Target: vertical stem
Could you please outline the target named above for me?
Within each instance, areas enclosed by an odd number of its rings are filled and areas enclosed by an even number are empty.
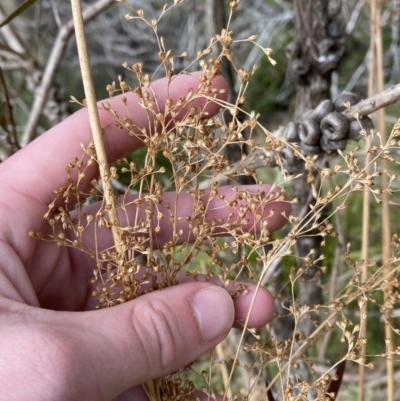
[[[369,188],[365,186],[363,194],[363,204],[362,227],[362,244],[361,257],[363,261],[361,276],[361,283],[366,283],[368,276],[368,251],[369,245],[370,201],[370,193]],[[360,337],[366,338],[367,334],[367,321],[366,317],[367,313],[367,302],[365,301],[361,307],[360,314],[361,318],[360,327]],[[365,366],[361,363],[359,366],[359,378],[358,401],[364,401],[364,394]],[[365,359],[366,353],[366,346],[364,345],[360,350],[360,355],[361,359]],[[368,152],[365,161],[367,165],[370,163],[370,155]]]
[[[3,87],[6,106],[7,107],[9,116],[8,117],[10,127],[9,136],[9,141],[12,147],[13,152],[14,152],[20,149],[19,143],[18,142],[15,122],[13,116],[13,108],[9,97],[8,90],[1,66],[0,69],[0,82],[2,87]]]
[[[121,237],[118,230],[119,222],[111,180],[110,170],[107,158],[97,106],[88,53],[80,0],[71,0],[72,11],[75,29],[78,52],[82,77],[87,104],[94,143],[99,165],[100,175],[103,184],[104,192],[104,197],[111,224],[111,229],[116,249],[118,256],[122,258],[123,253]]]
[[[390,273],[391,269],[390,262],[391,254],[390,247],[391,239],[390,216],[388,193],[384,190],[388,187],[388,178],[386,174],[382,175],[382,190],[384,191],[382,195],[382,245],[383,263],[385,271],[385,275]],[[377,70],[377,92],[379,93],[384,90],[383,62],[382,36],[381,19],[381,4],[378,0],[376,19],[376,48]],[[393,353],[386,356],[387,378],[387,401],[394,401],[394,364]],[[386,315],[385,326],[385,340],[389,341],[386,352],[394,352],[394,340],[390,322],[392,317]],[[381,137],[383,143],[386,143],[385,116],[385,109],[381,108],[378,112],[378,127]],[[382,171],[387,171],[387,160],[382,159]],[[385,302],[388,296],[385,290],[384,295]]]
[[[366,282],[368,275],[368,258],[369,236],[370,195],[369,188],[365,185],[363,196],[363,208],[362,231],[362,242],[361,257],[364,262],[362,266],[361,279],[362,283]],[[371,0],[370,11],[370,59],[369,82],[368,95],[371,96],[373,92],[375,67],[375,57],[374,36],[376,9],[376,5],[375,0]],[[360,363],[359,368],[358,395],[358,401],[363,401],[365,393],[365,366]],[[367,320],[365,317],[360,323],[360,338],[366,338],[367,334]],[[367,303],[362,304],[360,316],[366,316],[367,312]],[[365,164],[369,166],[370,160],[370,154],[367,149],[368,145],[368,141],[366,141],[366,159]],[[366,354],[366,346],[364,345],[360,350],[360,358],[364,361]]]

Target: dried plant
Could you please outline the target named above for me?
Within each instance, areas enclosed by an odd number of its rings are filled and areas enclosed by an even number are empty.
[[[87,171],[100,162],[93,143],[82,144],[82,152],[66,168],[66,184],[54,191],[54,199],[44,217],[49,223],[50,233],[30,232],[34,238],[54,242],[61,247],[75,247],[95,260],[92,284],[98,308],[110,307],[178,283],[186,275],[196,280],[203,272],[208,281],[218,277],[235,298],[246,292],[246,286],[231,287],[232,281],[243,279],[271,288],[284,313],[276,313],[274,324],[259,331],[247,329],[247,321],[243,322],[243,334],[233,343],[229,338],[218,355],[207,356],[178,372],[145,385],[151,400],[190,400],[196,397],[195,389],[202,391],[214,399],[219,391],[228,399],[335,400],[337,388],[334,383],[341,380],[344,360],[373,368],[372,359],[399,355],[400,347],[361,358],[367,339],[360,335],[360,324],[368,317],[365,305],[378,305],[381,319],[386,319],[399,302],[400,239],[393,234],[390,261],[384,266],[380,260],[356,260],[352,255],[352,244],[348,244],[344,257],[348,274],[345,282],[340,283],[331,298],[325,298],[323,304],[311,307],[298,302],[298,287],[313,267],[325,259],[323,253],[316,259],[310,254],[302,257],[302,268],[296,268],[294,246],[299,239],[317,235],[323,246],[337,237],[334,218],[342,215],[358,192],[367,189],[379,205],[383,194],[392,195],[396,190],[394,173],[380,168],[381,160],[397,167],[400,142],[400,122],[396,123],[386,141],[370,126],[366,127],[366,113],[357,112],[357,103],[339,102],[340,111],[331,106],[321,115],[321,107],[298,123],[273,134],[259,122],[259,115],[246,110],[246,92],[256,67],[248,71],[236,64],[234,49],[237,43],[258,47],[274,65],[272,50],[257,43],[257,35],[237,39],[230,29],[231,15],[238,10],[239,1],[230,2],[230,14],[226,28],[211,38],[209,45],[194,55],[184,52],[177,57],[159,35],[157,28],[162,18],[185,0],[175,0],[173,4],[164,6],[158,17],[148,17],[142,9],[134,9],[121,0],[128,9],[125,20],[145,24],[153,33],[159,48],[160,67],[151,73],[140,63],[123,63],[127,75],[106,86],[110,99],[99,107],[114,117],[115,125],[142,144],[146,151],[144,159],[137,161],[134,154],[111,165],[103,181],[93,180],[89,188],[83,183]],[[199,85],[175,102],[170,98],[162,108],[152,90],[154,75],[163,71],[170,86],[176,74],[187,74],[193,66],[203,71],[197,75]],[[313,190],[313,204],[300,216],[289,215],[275,202],[297,203],[285,194],[285,185],[295,178],[299,165],[304,166]],[[230,62],[239,82],[237,98],[231,103],[224,101],[223,94],[212,86],[213,80],[221,74],[222,62]],[[326,335],[336,342],[338,358],[317,369],[313,367],[316,355]],[[131,100],[126,93],[133,93],[148,116],[148,129],[141,129],[134,116],[127,117]],[[268,221],[276,213],[284,213],[287,220],[285,235],[277,236],[270,232]],[[291,338],[281,341],[274,334],[274,327],[290,315],[294,325]],[[118,233],[115,246],[106,248],[96,242],[99,231],[112,229]],[[329,145],[321,139],[330,135],[332,124],[327,115],[343,121],[346,126],[340,138],[329,138]],[[278,262],[286,265],[287,283],[274,289],[273,270]],[[238,162],[232,163],[226,156],[225,150],[232,143],[248,150]],[[105,200],[105,190],[114,183],[114,198],[119,224],[109,216],[110,207]],[[277,181],[272,187],[263,185],[266,169],[273,166],[279,170]],[[313,378],[311,382],[300,381],[295,374],[301,363],[308,366]],[[326,283],[333,272],[329,265],[318,270],[315,280]],[[315,326],[311,335],[306,336],[299,330],[302,320],[311,318]],[[248,187],[235,184],[239,176],[252,176],[256,184]],[[230,207],[233,211],[226,220],[215,217],[218,209]],[[212,103],[222,110],[217,117],[209,117],[207,109]],[[126,118],[116,111],[115,102],[122,102],[126,110]],[[175,70],[176,59],[185,60],[186,66],[180,73]],[[359,144],[347,140],[351,123]],[[368,280],[361,280],[361,266],[368,266]],[[89,205],[95,200],[103,200],[103,206],[97,210]],[[313,129],[318,138],[311,144],[307,129]],[[181,205],[190,205],[190,214],[180,215]],[[195,106],[200,98],[207,99],[205,107]],[[391,326],[397,342],[400,329]],[[218,56],[210,59],[211,52],[219,48]],[[331,158],[331,168],[321,162]],[[379,186],[384,175],[388,186]],[[174,198],[167,194],[172,190],[176,191]],[[314,182],[317,170],[320,182]]]

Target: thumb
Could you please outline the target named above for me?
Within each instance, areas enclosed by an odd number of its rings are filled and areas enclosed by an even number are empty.
[[[215,346],[227,335],[234,321],[234,309],[233,302],[227,291],[207,283],[188,283],[144,295],[138,299],[113,308],[79,314],[80,324],[84,329],[80,334],[86,338],[79,340],[86,358],[94,370],[90,376],[96,381],[95,385],[105,399],[111,399],[130,387],[173,372],[188,364]],[[74,323],[77,324],[75,313]]]

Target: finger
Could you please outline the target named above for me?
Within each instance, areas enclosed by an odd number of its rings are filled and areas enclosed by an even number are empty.
[[[125,391],[113,400],[114,401],[133,401],[131,400],[138,401],[150,401],[149,397],[148,397],[144,388],[143,385],[139,385]]]
[[[223,283],[218,276],[208,277],[204,274],[198,274],[195,279],[192,275],[185,272],[180,272],[178,276],[178,285],[197,282],[202,283],[207,282],[227,290],[233,298],[235,310],[235,316],[234,327],[241,329],[248,318],[247,328],[260,328],[264,326],[272,320],[275,309],[274,299],[268,290],[262,287],[257,288],[256,284],[240,281],[232,281]],[[142,283],[138,291],[141,296],[149,291],[151,287],[148,279],[143,278],[146,272],[145,267],[134,275],[135,280]],[[98,304],[98,299],[92,296],[88,301],[86,305],[86,310],[93,310]],[[161,285],[164,280],[160,272],[157,276],[157,283]]]
[[[18,191],[13,191],[13,202],[18,202],[16,195],[23,194],[31,200],[35,200],[40,204],[30,208],[30,214],[36,218],[42,216],[53,197],[52,192],[66,184],[65,167],[70,163],[72,158],[76,157],[80,158],[83,153],[81,145],[88,146],[91,140],[91,131],[87,109],[82,109],[32,142],[1,165],[0,173],[13,171],[13,176],[18,176]],[[130,153],[144,144],[139,136],[129,136],[126,130],[118,128],[115,124],[115,116],[100,108],[99,113],[102,127],[106,127],[104,139],[110,163],[117,159]],[[156,80],[151,87],[151,92],[161,113],[163,114],[167,98],[176,103],[181,96],[186,96],[191,88],[196,92],[199,85],[199,72],[191,75],[180,75],[173,78],[168,86],[166,79]],[[149,114],[139,103],[139,98],[133,91],[125,94],[127,101],[126,106],[122,101],[120,96],[112,99],[111,105],[121,120],[126,116],[133,120],[138,133],[141,129],[149,130]],[[195,97],[191,104],[192,107],[205,107],[204,112],[213,115],[219,111],[219,105],[201,96]],[[217,77],[212,82],[212,88],[219,90],[226,91],[226,84],[222,77]],[[97,174],[97,169],[93,168],[86,171],[85,181],[90,182]],[[10,174],[5,174],[3,182],[12,188],[14,183],[10,178]],[[215,96],[223,99],[227,95],[219,92],[217,96],[210,92],[209,97]],[[185,113],[181,112],[173,120],[184,117]],[[169,130],[172,126],[171,120],[167,122]]]
[[[69,339],[75,346],[74,355],[79,355],[80,360],[75,362],[79,371],[86,366],[92,367],[87,379],[96,381],[90,385],[95,386],[104,399],[110,399],[136,385],[173,372],[188,364],[212,348],[226,336],[232,325],[234,317],[234,309],[232,301],[228,293],[222,289],[207,283],[192,283],[169,288],[162,291],[147,294],[134,301],[109,309],[79,314],[63,314],[63,323],[78,330],[72,330]],[[94,399],[93,394],[88,393],[72,399]]]
[[[286,223],[286,218],[290,213],[290,202],[281,200],[284,196],[279,188],[268,185],[255,186],[237,187],[237,191],[229,187],[222,187],[218,189],[219,193],[224,198],[218,197],[210,198],[209,192],[204,193],[203,199],[207,209],[204,210],[203,225],[196,222],[194,208],[194,198],[188,194],[182,192],[178,197],[173,193],[167,193],[162,196],[162,203],[157,205],[157,211],[165,216],[160,220],[154,213],[152,224],[146,230],[139,223],[146,221],[145,203],[140,208],[132,204],[126,208],[126,214],[121,214],[121,224],[133,238],[137,236],[142,238],[141,242],[129,247],[136,255],[147,252],[147,248],[151,245],[152,249],[163,249],[172,238],[174,232],[180,233],[175,242],[176,245],[189,244],[196,240],[201,241],[200,232],[205,240],[214,236],[233,235],[237,238],[245,233],[250,233],[256,240],[261,227],[267,228],[271,231],[277,230]],[[108,229],[104,228],[99,228],[97,222],[92,223],[84,232],[80,239],[91,252],[82,252],[74,248],[70,248],[70,255],[76,266],[80,266],[80,272],[85,271],[86,279],[81,283],[88,283],[96,266],[96,259],[90,255],[103,250],[107,250],[113,247],[112,238]],[[242,199],[235,201],[242,191],[253,194],[254,198]],[[85,210],[85,214],[96,214],[99,206],[92,205]],[[250,204],[254,205],[256,201],[260,204],[251,210]],[[137,231],[132,227],[130,222],[136,222]],[[171,210],[179,213],[178,217],[171,215]],[[75,240],[71,232],[69,240]],[[148,241],[151,234],[153,242]],[[263,241],[269,241],[264,235]],[[205,230],[206,225],[212,228]],[[159,231],[154,229],[159,226]],[[171,206],[167,209],[167,204]],[[218,223],[213,225],[213,221]]]
[[[126,391],[122,394],[117,397],[114,401],[150,401],[150,399],[146,393],[146,391],[142,384]],[[227,401],[227,398],[219,394],[215,394],[211,396],[205,391],[197,390],[192,391],[192,389],[184,395],[191,398],[187,398],[191,400],[202,401]],[[182,397],[181,399],[187,399]]]
[[[242,329],[248,318],[247,328],[261,328],[271,321],[274,315],[275,307],[274,299],[270,292],[263,287],[257,288],[256,284],[244,283],[240,283],[241,286],[245,285],[246,290],[244,294],[236,296],[233,300],[235,309],[235,322],[234,327]]]
[[[230,281],[227,286],[219,277],[213,276],[209,282],[226,289],[230,293],[234,295],[233,299],[235,310],[235,320],[234,327],[241,329],[248,318],[248,328],[260,328],[264,326],[272,320],[274,314],[275,308],[274,298],[269,291],[262,287],[257,288],[256,284],[239,281]],[[179,284],[194,282],[206,282],[206,275],[198,275],[195,280],[192,276],[182,273],[179,277]]]
[[[121,214],[121,225],[130,233],[132,241],[135,237],[142,238],[141,243],[131,243],[128,258],[147,252],[147,246],[154,250],[158,248],[166,254],[170,253],[167,242],[171,240],[174,232],[174,225],[171,220],[170,210],[176,210],[179,214],[176,223],[175,233],[181,233],[176,240],[175,245],[189,244],[196,240],[204,242],[211,237],[219,235],[233,235],[237,238],[248,233],[256,240],[261,227],[267,228],[271,231],[278,229],[286,222],[286,217],[290,212],[290,203],[279,199],[283,197],[278,187],[265,186],[254,186],[238,187],[234,191],[231,186],[218,188],[219,194],[223,196],[210,198],[209,192],[205,192],[203,198],[205,207],[203,220],[204,224],[197,223],[193,218],[189,221],[188,217],[194,217],[194,198],[188,194],[181,193],[178,198],[172,193],[162,195],[163,202],[157,205],[158,210],[166,216],[160,220],[154,215],[152,225],[145,231],[140,223],[145,221],[146,216],[145,205],[137,206],[133,204],[126,208],[126,214]],[[43,305],[64,305],[63,299],[69,299],[71,291],[85,295],[78,304],[80,309],[83,305],[86,310],[95,308],[97,302],[90,294],[96,289],[89,285],[94,272],[97,268],[95,255],[102,251],[111,249],[113,244],[109,229],[100,226],[93,220],[91,225],[86,228],[81,238],[75,238],[72,231],[66,233],[72,241],[77,239],[85,245],[85,253],[76,248],[69,248],[68,253],[72,265],[77,267],[79,282],[65,278],[71,276],[69,265],[57,267],[57,275],[52,275],[52,285],[47,286],[45,281],[39,283],[34,287],[41,295],[41,301]],[[92,205],[84,210],[85,214],[96,214],[99,209],[99,205]],[[47,249],[43,255],[43,260],[47,263],[49,258]],[[136,231],[129,225],[136,221],[139,228]],[[246,198],[240,193],[244,191],[255,196]],[[260,204],[256,207],[250,209],[249,204],[256,205],[256,201]],[[160,232],[154,232],[159,222]],[[263,236],[263,241],[268,241],[268,237]],[[153,243],[149,242],[151,232]],[[204,228],[207,226],[211,227],[208,231]],[[169,202],[170,208],[165,208]],[[42,288],[46,285],[47,291]]]
[[[149,245],[151,236],[154,248],[161,249],[167,242],[173,240],[172,234],[177,232],[176,244],[191,243],[202,236],[206,238],[213,236],[233,235],[238,236],[244,233],[250,233],[256,237],[263,227],[271,231],[275,231],[283,226],[287,221],[291,207],[284,193],[279,187],[268,185],[251,185],[245,186],[230,187],[226,186],[218,188],[218,194],[211,196],[210,191],[206,191],[200,200],[195,200],[191,194],[181,192],[178,196],[176,193],[164,193],[160,202],[156,204],[154,208],[158,212],[153,214],[151,225],[145,228],[140,223],[148,221],[148,207],[150,201],[143,198],[141,202],[137,202],[137,196],[126,197],[126,205],[120,212],[120,223],[132,236],[147,237],[147,240],[141,243],[144,252]],[[100,229],[94,221],[86,230],[81,238],[89,248],[100,250],[108,249],[114,245],[108,229]],[[84,214],[96,215],[99,209],[99,204],[84,208]],[[203,209],[201,214],[197,211],[201,202]],[[140,253],[140,247],[136,250]]]

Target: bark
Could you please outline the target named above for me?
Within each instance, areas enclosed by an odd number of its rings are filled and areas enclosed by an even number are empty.
[[[222,29],[226,29],[227,20],[225,11],[224,6],[224,0],[206,0],[206,10],[205,15],[206,19],[205,23],[206,31],[207,38],[209,39],[213,36],[221,33]],[[235,99],[234,83],[234,75],[230,64],[227,60],[223,60],[222,69],[222,74],[226,80],[230,89],[230,100]],[[221,49],[214,48],[212,55],[215,59],[218,55]]]
[[[328,25],[333,23],[328,16],[327,9],[329,0],[295,0],[294,5],[295,11],[296,41],[300,46],[300,53],[298,59],[303,60],[309,66],[309,70],[305,74],[301,74],[297,71],[293,70],[294,60],[292,60],[292,75],[297,81],[297,92],[295,118],[300,119],[306,111],[315,108],[321,101],[330,97],[331,70],[324,72],[321,68],[321,63],[318,59],[323,60],[324,55],[320,53],[324,42],[334,41],[334,38],[328,37]],[[339,47],[341,43],[335,44]]]
[[[344,53],[344,44],[340,22],[336,16],[332,17],[328,15],[329,0],[294,0],[296,36],[291,48],[291,74],[297,85],[297,91],[295,119],[299,121],[307,111],[313,109],[322,101],[330,97],[331,73],[338,65]],[[311,177],[317,188],[320,181],[316,171],[306,171],[303,164],[301,176],[292,182],[292,196],[299,199],[299,203],[293,205],[292,211],[294,215],[301,217],[308,213],[311,205],[315,202],[309,181]],[[319,281],[320,265],[314,262],[306,270],[299,284],[300,302],[302,306],[307,305],[311,307],[322,303],[322,293]],[[312,262],[317,260],[321,254],[321,237],[312,231],[309,235],[299,238],[296,245],[298,268],[305,266],[301,258],[310,257]],[[304,333],[307,338],[315,329],[318,319],[315,313],[310,313],[309,317],[301,320],[297,327],[297,331]],[[292,372],[291,379],[293,386],[298,380],[312,382],[312,378],[309,368],[306,364],[299,361],[300,368]],[[312,398],[314,394],[308,394]]]
[[[322,43],[333,40],[328,34],[328,26],[334,22],[327,16],[328,0],[297,0],[294,2],[296,21],[296,40],[300,45],[300,56],[309,66],[307,73],[300,76],[297,82],[297,92],[295,118],[300,119],[307,111],[315,108],[321,101],[330,97],[331,74],[332,70],[324,71],[317,60],[321,55],[319,50]],[[314,280],[319,270],[318,264],[313,264],[303,276],[303,281],[300,285],[300,300],[302,305],[313,306],[322,302],[322,295],[318,280]],[[299,199],[299,203],[293,205],[293,213],[298,216],[303,216],[309,211],[309,207],[315,200],[312,194],[311,186],[307,181],[307,172],[303,170],[303,175],[293,182],[293,196]],[[309,255],[314,261],[321,255],[321,236],[313,235],[300,238],[297,243],[297,256],[301,258]],[[308,336],[314,329],[313,323],[309,320],[302,323],[300,329]],[[317,186],[319,181],[316,172],[312,172]],[[299,266],[304,267],[300,260]],[[312,249],[317,250],[311,254]],[[335,46],[340,47],[340,42]]]
[[[206,0],[206,10],[205,14],[206,20],[205,24],[207,37],[211,39],[212,36],[222,33],[220,32],[227,27],[227,12],[224,7],[228,5],[228,2],[221,0]],[[235,102],[237,95],[235,88],[234,70],[231,64],[227,59],[223,58],[222,61],[222,74],[228,83],[229,91],[228,101],[231,103]],[[229,144],[226,148],[226,156],[232,164],[241,160],[242,152],[247,153],[246,147],[233,144]],[[256,183],[251,176],[238,176],[236,179],[237,184],[243,185]],[[212,56],[216,58],[222,50],[220,46],[214,48]],[[240,121],[243,119],[240,113],[237,117]]]

